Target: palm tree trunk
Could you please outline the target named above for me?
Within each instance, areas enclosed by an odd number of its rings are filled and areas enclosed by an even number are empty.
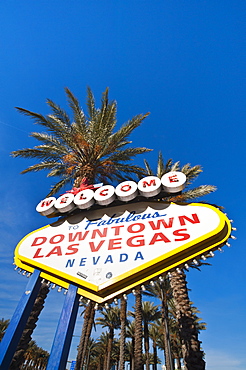
[[[134,370],[134,361],[135,345],[135,337],[133,337],[132,340],[132,352],[130,358],[130,370]]]
[[[107,357],[106,366],[105,370],[110,370],[110,365],[111,355],[113,344],[114,333],[114,329],[113,328],[109,328],[109,337],[107,351]]]
[[[176,358],[177,365],[177,369],[180,370],[181,370],[181,362],[179,357]]]
[[[190,305],[190,301],[188,295],[186,276],[184,272],[178,274],[176,271],[172,273],[170,280],[171,286],[173,290],[173,295],[176,307],[177,314],[177,318],[179,323],[180,329],[180,335],[181,339],[184,364],[187,370],[205,370],[205,362],[203,359],[204,354],[200,347],[200,343],[201,343],[198,339],[198,333],[195,324]]]
[[[90,314],[87,326],[86,335],[85,334],[84,345],[82,355],[83,363],[84,363],[87,357],[88,347],[88,345],[92,330],[94,322],[95,312],[94,303],[92,302],[90,302],[92,305]]]
[[[43,283],[40,288],[39,292],[35,301],[31,312],[26,324],[26,326],[23,332],[16,350],[9,368],[9,370],[18,370],[25,361],[24,354],[28,347],[28,345],[32,338],[32,334],[35,328],[41,312],[44,306],[45,300],[49,291],[49,286],[45,283]]]
[[[154,361],[152,368],[154,369],[152,370],[157,370],[157,348],[156,343],[157,342],[153,341],[153,363]]]
[[[86,308],[84,314],[84,318],[81,336],[80,338],[80,342],[78,348],[75,370],[81,370],[83,363],[83,356],[85,345],[85,339],[87,331],[89,319],[91,314],[92,308],[92,302],[90,302]]]
[[[148,324],[146,323],[144,323],[144,342],[145,352],[146,360],[145,364],[146,366],[146,370],[150,370],[149,357],[149,341]]]
[[[142,346],[142,339],[143,335],[142,330],[142,295],[140,289],[138,289],[140,288],[136,289],[135,304],[135,338],[134,359],[134,370],[143,370]]]
[[[125,349],[126,331],[126,316],[127,302],[124,297],[121,297],[120,314],[121,325],[120,338],[120,357],[119,359],[120,363],[119,370],[124,370],[125,368]]]
[[[164,297],[162,297],[162,308],[161,313],[162,313],[163,333],[164,350],[164,354],[166,370],[173,370],[173,367],[171,361],[171,350],[169,333],[168,326],[168,310],[167,305],[164,299]]]

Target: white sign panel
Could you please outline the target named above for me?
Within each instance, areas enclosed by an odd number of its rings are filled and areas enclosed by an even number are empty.
[[[176,256],[178,260],[185,261],[216,244],[220,234],[219,243],[227,239],[230,233],[227,220],[225,215],[212,206],[201,204],[181,205],[158,202],[144,202],[90,211],[84,211],[37,230],[26,236],[18,245],[16,249],[16,265],[20,261],[25,264],[39,268],[49,274],[58,278],[66,282],[72,282],[98,295],[103,299],[99,294],[110,287],[110,295],[118,293],[117,283],[123,290],[133,284],[132,279],[137,283],[146,269],[147,275],[144,279],[148,279],[149,274],[156,274],[163,270],[163,264],[159,267],[160,263]],[[205,241],[209,239],[209,246]],[[201,245],[197,251],[197,245]]]

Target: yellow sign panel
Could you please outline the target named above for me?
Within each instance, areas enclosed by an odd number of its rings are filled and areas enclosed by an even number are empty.
[[[121,294],[126,293],[137,285],[142,284],[156,278],[160,274],[182,265],[188,261],[194,259],[226,242],[231,232],[231,224],[225,215],[215,207],[205,204],[194,203],[185,205],[171,204],[158,201],[147,201],[88,211],[82,211],[32,232],[23,238],[17,246],[15,252],[15,262],[17,266],[31,272],[36,268],[41,270],[41,276],[46,279],[65,288],[71,283],[77,285],[79,294],[100,303],[108,301]]]

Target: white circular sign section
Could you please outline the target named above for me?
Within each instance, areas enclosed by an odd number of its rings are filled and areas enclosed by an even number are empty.
[[[94,196],[94,191],[90,189],[86,189],[82,191],[81,191],[75,195],[74,200],[74,204],[80,209],[86,209],[90,207],[95,203]]]
[[[163,186],[164,191],[168,193],[176,193],[182,191],[185,185],[186,181],[186,176],[184,173],[176,171],[172,171],[163,175],[161,179],[161,182]]]
[[[50,197],[43,200],[37,205],[36,210],[39,213],[44,216],[47,216],[55,212],[56,210],[56,209],[54,205],[56,201],[56,198],[54,197]]]
[[[115,198],[115,188],[111,185],[106,185],[101,187],[95,191],[94,196],[95,199],[97,204],[102,205],[107,205],[111,203]]]
[[[115,192],[119,200],[126,202],[127,202],[135,198],[138,194],[138,184],[133,181],[126,181],[121,183],[116,187]]]
[[[161,181],[158,177],[154,176],[149,176],[142,179],[138,182],[138,188],[141,195],[148,198],[148,197],[152,197],[160,193],[161,189]]]
[[[66,193],[58,198],[55,203],[55,207],[59,210],[59,212],[63,213],[68,212],[74,208],[74,204],[73,199],[74,201],[74,195],[70,193]]]

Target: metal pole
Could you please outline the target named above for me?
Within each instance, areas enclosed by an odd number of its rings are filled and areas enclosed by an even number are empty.
[[[0,369],[4,370],[8,369],[18,344],[27,321],[40,288],[41,284],[40,271],[35,269],[34,272],[30,278],[26,287],[26,289],[21,298],[14,313],[12,318],[1,343],[0,344]]]
[[[79,304],[79,296],[77,293],[77,287],[71,284],[70,284],[64,303],[59,322],[57,328],[50,355],[46,370],[65,370],[73,333]]]

